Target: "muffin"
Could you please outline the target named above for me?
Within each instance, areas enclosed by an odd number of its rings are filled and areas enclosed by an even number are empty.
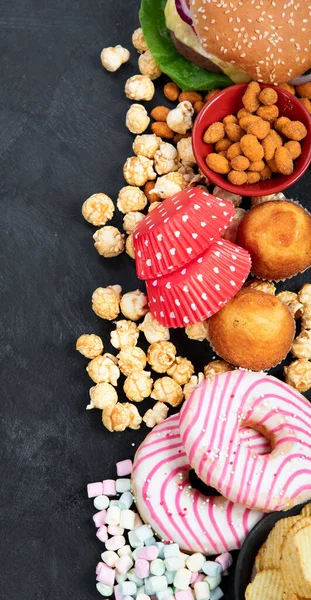
[[[286,305],[273,295],[250,288],[244,288],[217,313],[209,319],[208,328],[210,344],[218,355],[226,361],[236,366],[258,371],[268,369],[280,363],[286,356],[290,350],[295,334],[295,323],[290,311]]]
[[[240,223],[237,234],[237,244],[248,250],[252,260],[252,273],[261,279],[278,281],[291,277],[311,266],[311,217],[302,207],[290,201],[283,201],[278,200],[263,203],[251,209]]]

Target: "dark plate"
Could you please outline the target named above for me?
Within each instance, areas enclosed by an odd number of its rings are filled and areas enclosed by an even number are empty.
[[[251,581],[253,569],[256,557],[260,549],[277,521],[286,517],[298,515],[303,507],[307,502],[294,507],[288,511],[280,511],[267,514],[262,520],[258,522],[247,537],[239,553],[235,571],[234,588],[235,600],[244,600],[246,587]]]

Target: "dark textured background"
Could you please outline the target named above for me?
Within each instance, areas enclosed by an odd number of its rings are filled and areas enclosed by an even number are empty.
[[[98,59],[101,47],[121,43],[130,48],[130,35],[137,26],[138,0],[53,0],[0,0],[0,151],[1,251],[0,304],[1,308],[0,351],[1,362],[0,473],[0,598],[4,600],[82,600],[99,598],[95,588],[94,568],[102,546],[96,539],[92,520],[92,502],[86,499],[86,483],[114,475],[115,460],[131,456],[147,430],[111,435],[101,427],[99,411],[85,412],[90,382],[85,371],[86,361],[74,351],[75,339],[82,333],[91,331],[102,335],[109,351],[109,329],[92,313],[90,299],[97,286],[122,282],[126,292],[137,287],[133,264],[126,255],[104,262],[94,250],[92,239],[93,228],[85,223],[80,214],[81,203],[94,192],[103,191],[115,198],[123,183],[122,166],[131,151],[131,137],[124,125],[125,113],[129,105],[123,93],[124,80],[137,71],[137,55],[133,49],[131,62],[115,75],[104,72]],[[212,357],[207,345],[187,342],[182,334],[172,338],[178,341],[179,351],[193,358],[198,369]],[[307,206],[311,182],[310,171],[292,194]],[[297,278],[289,283],[293,290],[301,281]],[[232,586],[229,580],[227,598],[232,598]]]

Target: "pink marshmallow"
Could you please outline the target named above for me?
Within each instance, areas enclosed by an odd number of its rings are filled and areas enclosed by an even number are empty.
[[[175,596],[176,600],[193,600],[193,596],[191,591],[190,588],[189,588],[175,592]]]
[[[104,564],[103,562],[99,562],[96,567],[96,575],[98,575],[102,565],[104,565]]]
[[[117,586],[114,586],[114,594],[115,600],[122,600],[123,596],[121,594],[119,590],[119,585],[115,585]]]
[[[116,494],[116,482],[115,480],[107,479],[102,482],[102,490],[101,494],[105,495],[109,497],[117,495]]]
[[[194,583],[200,582],[204,580],[206,576],[205,574],[201,573],[199,573],[196,578],[196,579]]]
[[[93,515],[93,520],[95,524],[96,527],[98,528],[104,525],[105,525],[106,513],[108,511],[104,510],[103,510],[98,512]]]
[[[222,567],[223,571],[227,570],[231,565],[232,565],[233,561],[231,554],[230,555],[229,551],[218,556],[215,560],[215,562],[218,562]]]
[[[108,538],[107,526],[103,525],[100,527],[99,527],[96,533],[96,535],[100,541],[105,542],[103,543],[107,542]]]
[[[196,582],[197,576],[198,576],[198,572],[192,572],[190,581],[190,585]]]
[[[131,460],[129,459],[121,461],[117,463],[116,462],[117,474],[120,478],[121,477],[131,474],[133,466],[133,464]]]
[[[135,575],[141,579],[144,579],[148,577],[150,572],[150,566],[149,562],[145,559],[138,558],[135,563]]]
[[[88,498],[93,498],[103,494],[103,483],[101,482],[95,482],[87,485],[87,492]]]
[[[155,559],[158,557],[159,551],[158,547],[154,545],[150,545],[152,546],[148,546],[140,548],[138,552],[138,558],[140,559],[144,559],[150,561]]]
[[[114,570],[103,563],[102,562],[99,571],[97,575],[97,581],[113,587],[115,580],[115,572]]]

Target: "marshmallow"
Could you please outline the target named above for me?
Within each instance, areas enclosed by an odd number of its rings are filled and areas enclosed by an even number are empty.
[[[103,486],[102,482],[95,482],[87,485],[87,492],[88,498],[95,498],[95,497],[103,494]]]
[[[136,600],[150,600],[150,597],[144,593],[143,592],[139,592],[139,590],[137,590],[138,594],[137,592]]]
[[[199,573],[196,578],[195,582],[194,583],[200,582],[205,580],[205,575],[203,573]]]
[[[106,510],[101,510],[101,511],[94,514],[93,516],[93,520],[95,524],[96,527],[98,528],[105,524],[106,514]]]
[[[111,500],[110,501],[110,507],[117,506],[120,508],[119,505],[119,501],[115,499]]]
[[[107,597],[111,596],[113,593],[113,587],[100,582],[99,581],[96,585],[97,590],[102,596]]]
[[[120,525],[109,525],[108,528],[108,534],[112,536],[117,535],[123,535],[124,533],[124,528],[120,527]]]
[[[203,582],[198,582],[194,584],[194,589],[196,600],[210,600],[210,589],[208,583],[205,581],[201,581]]]
[[[168,584],[169,585],[173,584],[176,571],[166,571],[165,574],[166,579]]]
[[[115,480],[107,479],[102,482],[102,490],[101,494],[103,494],[109,496],[109,497],[117,495],[116,494],[116,484]],[[100,494],[95,494],[98,495]]]
[[[135,572],[138,578],[144,579],[148,577],[150,572],[150,566],[149,562],[145,559],[138,558],[135,563]]]
[[[136,575],[135,568],[133,568],[128,572],[127,576],[128,580],[133,582],[136,583],[137,587],[138,588],[142,587],[144,583],[143,579],[140,578]]]
[[[142,525],[143,523],[143,522],[138,514],[138,513],[135,514],[135,518],[134,529],[135,529]]]
[[[193,600],[193,596],[191,591],[190,588],[188,588],[183,590],[177,591],[175,592],[175,596],[176,600]]]
[[[188,586],[189,588],[191,577],[191,573],[188,569],[182,568],[178,569],[175,575],[174,582],[174,586],[180,590],[185,590]]]
[[[100,563],[100,566],[97,575],[97,581],[113,587],[115,580],[115,571],[104,563]]]
[[[165,558],[176,557],[180,556],[180,552],[179,545],[175,543],[171,544],[169,544],[165,545],[163,552],[164,552],[164,556]]]
[[[153,575],[160,576],[164,574],[166,569],[165,570],[165,566],[164,561],[158,558],[150,562],[150,573]]]
[[[193,572],[199,572],[202,568],[206,560],[202,553],[195,553],[191,555],[186,559],[186,565],[189,570]]]
[[[131,596],[127,595],[128,596],[124,596],[123,599],[124,600],[133,600],[135,599]]]
[[[156,545],[152,546],[151,546],[140,548],[138,552],[138,557],[141,558],[151,561],[151,560],[155,560],[158,556],[158,549]]]
[[[213,577],[209,576],[205,577],[204,582],[205,580],[208,584],[210,588],[210,590],[212,590],[219,586],[219,585],[221,582],[221,575]]]
[[[114,586],[114,594],[115,600],[123,600],[123,598],[119,590],[119,585],[115,585],[117,586]]]
[[[142,595],[146,596],[145,592],[145,588],[144,585],[142,586],[137,588],[137,593],[136,600],[137,600],[138,596],[138,595]],[[149,598],[149,596],[146,597]],[[140,599],[143,600],[145,599]]]
[[[93,503],[95,508],[100,511],[109,507],[110,501],[107,495],[100,495],[95,498],[94,499]]]
[[[161,592],[159,592],[156,594],[157,600],[175,600],[174,594],[172,588],[167,588],[167,589]],[[193,600],[193,597],[190,599]]]
[[[151,537],[146,540],[145,540],[144,544],[146,545],[144,546],[151,546],[156,544],[156,540],[154,536],[151,536]]]
[[[132,490],[131,489],[131,480],[127,478],[128,479],[117,479],[116,482],[116,492],[119,493],[121,493]]]
[[[168,587],[167,585],[167,581],[165,577],[166,576],[152,576],[145,580],[145,589],[147,594],[149,595],[153,595],[159,592],[163,591]]]
[[[131,510],[127,509],[123,509],[122,511],[121,509],[120,522],[120,526],[128,530],[132,530],[134,529],[135,519],[135,513]]]
[[[191,576],[190,585],[194,584],[197,580],[198,574],[198,572],[191,572]]]
[[[120,478],[121,477],[131,474],[133,466],[133,464],[131,460],[127,459],[128,460],[119,461],[121,462],[116,463],[117,474]]]
[[[218,587],[214,589],[210,592],[210,600],[220,600],[224,595],[220,587]]]
[[[109,550],[115,551],[126,545],[126,542],[124,536],[114,536],[107,541],[106,542],[106,549]]]
[[[118,502],[119,505],[122,510],[124,509],[128,509],[132,506],[134,499],[132,493],[129,491],[125,491],[121,496]]]
[[[128,574],[122,574],[118,572],[116,572],[115,577],[117,583],[120,584],[128,580],[127,575]]]
[[[135,534],[138,540],[144,543],[145,541],[146,540],[151,537],[152,533],[152,531],[149,525],[143,525],[135,529]]]
[[[143,542],[140,541],[136,536],[136,535],[135,531],[129,531],[128,535],[129,541],[130,544],[132,548],[139,548],[143,546]]]
[[[115,552],[110,551],[106,551],[101,554],[101,558],[104,563],[110,567],[115,567],[115,564],[118,559],[119,558],[117,553]]]
[[[121,512],[120,508],[117,506],[110,506],[107,511],[106,518],[106,524],[111,525],[119,525],[120,522]]]
[[[125,555],[129,555],[132,559],[132,551],[130,546],[128,545],[126,545],[118,550],[117,554],[121,557]]]
[[[108,535],[107,528],[104,524],[103,526],[99,527],[96,533],[96,535],[100,541],[104,542],[103,543],[107,542],[108,538]]]
[[[184,559],[181,557],[174,556],[170,558],[167,558],[164,560],[165,566],[168,571],[176,571],[180,569],[184,568]]]
[[[130,581],[126,581],[118,585],[118,590],[122,596],[126,596],[128,595],[135,596],[137,591],[137,586],[134,582]]]
[[[216,562],[212,561],[206,561],[203,565],[202,570],[207,576],[216,577],[220,576],[222,571],[222,568],[220,564]]]
[[[158,557],[162,559],[166,558],[164,556],[164,543],[162,542],[156,542],[156,546],[157,546],[159,552]]]
[[[223,571],[229,569],[233,562],[233,559],[229,551],[218,556],[215,560],[218,563],[222,566]]]
[[[115,567],[118,572],[122,574],[127,574],[128,572],[132,567],[134,563],[130,556],[128,555],[123,555],[123,556],[119,558],[116,562]]]

